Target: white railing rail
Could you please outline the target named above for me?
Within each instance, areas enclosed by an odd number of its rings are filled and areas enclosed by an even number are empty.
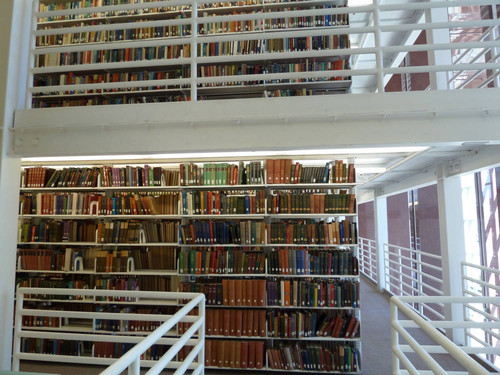
[[[389,244],[384,244],[384,265],[385,287],[388,292],[397,296],[438,296],[443,295],[442,286],[442,279],[441,256],[426,252]],[[421,315],[434,318],[444,319],[442,304],[438,300],[436,304],[417,304],[413,307],[419,311]]]
[[[358,240],[359,267],[359,271],[376,283],[378,282],[378,270],[376,242],[370,239],[360,237]]]
[[[499,75],[500,66],[498,30],[500,26],[500,18],[473,20],[426,19],[422,14],[433,10],[472,6],[492,7],[492,13],[496,15],[497,0],[469,0],[439,1],[309,9],[285,9],[275,12],[284,3],[265,0],[256,1],[248,10],[236,15],[217,14],[217,1],[183,0],[133,3],[92,8],[38,11],[38,1],[34,0],[34,10],[30,51],[29,84],[27,92],[27,108],[31,107],[33,95],[62,95],[68,91],[84,94],[105,92],[114,95],[149,87],[167,93],[176,90],[184,93],[194,100],[206,90],[222,84],[238,85],[247,90],[259,86],[274,90],[282,84],[295,84],[299,87],[336,82],[339,88],[348,89],[344,82],[352,79],[356,89],[356,77],[370,80],[369,87],[364,87],[365,91],[384,92],[383,84],[392,74],[427,73],[431,74],[442,73],[457,76],[454,72],[485,73],[490,81]],[[302,64],[339,58],[352,59],[353,67],[331,67],[327,70],[290,67],[275,71],[265,71],[252,74],[230,69],[214,74],[206,74],[200,70],[211,64],[259,64],[263,61],[275,61],[287,65],[286,59],[302,59]],[[167,65],[185,69],[182,74],[159,79],[147,77],[140,79],[124,78],[120,81],[69,82],[68,73],[89,75],[109,69],[147,69],[160,70]],[[416,32],[475,28],[491,30],[493,37],[479,37],[464,41],[407,45],[404,36]],[[81,26],[78,21],[84,22],[90,12],[105,17],[112,12],[135,12],[137,17],[148,14],[150,8],[162,7],[183,15],[179,18],[135,22],[119,21],[94,25]],[[450,54],[450,59],[427,66],[394,66],[395,56],[421,50],[430,54],[443,51]],[[333,48],[291,47],[295,38],[304,38],[309,44],[314,36],[327,36],[333,39],[347,34],[352,43],[335,44]],[[157,38],[125,39],[126,31],[138,27],[148,28],[163,27],[177,28],[174,36]],[[316,17],[316,22],[327,17],[333,21],[327,26],[308,25],[299,27],[283,27],[272,19],[287,20],[295,17]],[[452,63],[451,54],[453,50],[466,50],[475,55],[489,55],[489,59],[458,59]],[[123,30],[122,40],[118,43],[107,40],[95,41],[96,33],[110,33]],[[221,32],[231,22],[252,24],[250,31],[227,33]],[[136,58],[116,57],[112,59],[101,56],[105,52],[120,54],[126,50],[141,49]],[[54,45],[47,45],[42,39],[70,34],[79,36],[74,40],[64,39]],[[57,75],[55,80],[33,87],[33,75]],[[227,50],[216,55],[210,49],[210,43],[227,43]],[[234,52],[246,41],[257,47],[254,51]],[[60,62],[71,54],[83,56],[80,63]],[[163,55],[154,54],[144,59],[148,47],[163,51]],[[271,39],[281,40],[285,47],[273,48]],[[81,35],[92,35],[91,43]],[[43,55],[47,56],[43,63],[36,63]],[[164,55],[170,47],[172,56]],[[64,18],[72,24],[65,23],[57,18]],[[51,25],[57,25],[51,29],[44,28]],[[349,17],[349,25],[343,23]]]
[[[110,375],[120,374],[128,368],[128,375],[139,375],[140,366],[151,367],[147,374],[159,374],[164,368],[177,369],[175,374],[182,374],[188,369],[194,374],[201,374],[204,370],[205,304],[205,295],[198,293],[188,293],[79,289],[43,288],[32,288],[18,287],[16,297],[15,327],[13,358],[13,371],[19,371],[20,360],[54,361],[85,364],[112,365],[101,374]],[[81,356],[58,352],[47,354],[47,348],[40,347],[36,353],[24,351],[22,344],[23,339],[46,340],[63,340],[76,342],[111,343],[129,346],[129,350],[118,359],[109,353],[101,354],[93,356]],[[143,307],[176,306],[179,300],[189,300],[186,304],[179,306],[179,310],[172,315],[159,313],[91,311],[36,309],[25,306],[35,296],[45,296],[46,300],[55,303],[71,303],[83,305],[93,304],[100,305],[114,305]],[[151,332],[144,331],[112,330],[97,329],[96,322],[102,320],[125,322],[159,322],[160,326]],[[31,326],[23,325],[23,317],[45,317],[59,320],[57,327]],[[154,345],[164,345],[166,352],[155,360],[141,360],[141,356]],[[185,345],[193,348],[182,362],[172,360]],[[62,322],[71,319],[86,321],[86,329],[76,328]],[[178,323],[189,323],[190,327],[179,337],[175,330]],[[188,315],[191,311],[195,315]]]
[[[424,318],[410,305],[417,304],[435,304],[439,302],[446,304],[488,304],[500,306],[500,297],[452,297],[448,296],[404,297],[395,297],[391,297],[391,331],[393,370],[393,374],[437,374],[441,375],[452,374],[471,374],[478,375],[494,373],[487,370],[476,361],[470,355],[500,355],[500,347],[486,347],[458,346],[446,337],[439,329],[452,329],[467,330],[473,329],[486,330],[500,330],[500,322],[444,321],[445,320],[431,321]],[[448,354],[463,367],[464,371],[457,371],[443,368],[431,354]],[[422,332],[433,340],[434,344],[420,345],[415,336]],[[407,355],[407,353],[416,353],[426,368],[419,368],[422,364],[417,364],[413,357]],[[418,333],[413,330],[407,330],[407,328],[420,328]],[[404,340],[407,344],[401,343],[400,339]]]
[[[475,297],[480,296],[500,296],[500,286],[487,281],[491,279],[495,280],[500,274],[500,270],[465,262],[462,262],[462,285],[463,295]],[[474,322],[500,322],[500,318],[498,310],[499,306],[488,303],[475,303],[471,302],[463,305],[464,320]],[[489,329],[479,330],[469,329],[465,331],[465,336],[468,344],[472,346],[490,348],[500,345],[500,331]],[[500,367],[500,360],[498,356],[490,355],[485,355],[481,358],[486,361],[492,366]]]

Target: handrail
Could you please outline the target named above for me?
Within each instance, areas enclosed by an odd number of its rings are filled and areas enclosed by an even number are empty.
[[[378,277],[377,261],[377,257],[376,242],[373,240],[361,237],[358,237],[358,247],[359,267],[359,271],[374,282],[377,283]]]
[[[71,358],[71,362],[78,363],[111,364],[102,374],[107,375],[118,375],[128,368],[129,375],[140,375],[141,355],[155,344],[171,346],[157,361],[146,360],[143,365],[151,367],[147,374],[152,375],[159,374],[165,367],[173,368],[171,362],[180,349],[187,345],[194,346],[182,363],[175,363],[175,367],[184,369],[175,373],[180,374],[188,369],[197,374],[204,372],[205,296],[199,293],[154,292],[133,290],[110,290],[18,287],[16,294],[15,329],[13,359],[13,369],[18,371],[20,359],[55,361]],[[39,355],[21,351],[21,342],[23,338],[32,338],[62,340],[81,342],[85,341],[107,343],[105,342],[128,344],[132,347],[118,359],[91,357],[80,357],[77,352],[73,355],[64,355],[57,352],[43,358]],[[39,295],[50,296],[68,296],[74,299],[50,299],[53,301],[78,304],[82,302],[113,305],[118,302],[124,306],[176,306],[164,302],[170,300],[182,307],[172,315],[156,313],[93,311],[94,312],[63,310],[48,310],[24,308],[25,295]],[[96,328],[97,320],[130,322],[131,321],[146,321],[161,322],[160,326],[143,338],[136,336],[131,336],[127,328],[123,331],[110,330],[108,335],[104,335],[101,328]],[[23,316],[44,317],[56,318],[60,322],[55,326],[63,329],[49,330],[32,329],[28,326],[23,327]],[[61,320],[67,318],[85,319],[93,323],[91,329],[83,331],[88,333],[75,333],[69,325],[65,333]],[[163,337],[180,322],[187,322],[190,326],[180,337],[170,331],[169,337]],[[179,304],[177,300],[191,300],[185,304]],[[195,309],[197,309],[196,315],[186,315]],[[106,300],[96,300],[96,297],[106,297]],[[114,298],[122,298],[115,302]],[[99,333],[94,332],[98,329]]]
[[[437,321],[432,324],[417,313],[409,304],[420,303],[433,303],[442,302],[448,304],[489,303],[500,305],[500,297],[455,297],[445,296],[399,297],[393,296],[390,301],[391,305],[391,318],[393,361],[393,374],[405,373],[399,368],[401,363],[406,367],[410,374],[420,374],[420,370],[417,370],[405,353],[414,351],[435,374],[449,374],[460,373],[443,369],[429,353],[442,352],[442,348],[449,354],[470,373],[475,375],[490,374],[484,367],[466,353],[467,350],[473,353],[482,353],[486,352],[500,354],[500,348],[488,348],[481,350],[483,348],[461,348],[441,333],[437,328],[452,327],[456,329],[470,327],[481,329],[491,328],[500,329],[500,322],[490,322],[486,323],[446,321]],[[432,339],[438,345],[422,346],[416,341],[404,327],[408,327],[408,323],[416,323],[420,329]],[[399,336],[406,340],[409,346],[400,345]],[[398,315],[401,311],[408,319],[401,321]]]
[[[65,90],[86,95],[101,91],[134,94],[149,85],[159,90],[181,91],[196,101],[198,91],[208,93],[214,87],[225,88],[237,86],[247,91],[252,86],[272,96],[274,91],[295,89],[294,84],[324,85],[327,90],[346,90],[352,82],[371,81],[366,91],[384,92],[383,81],[390,75],[417,72],[432,74],[447,72],[458,77],[455,72],[471,71],[471,73],[487,71],[487,79],[496,79],[500,66],[496,51],[500,46],[498,38],[491,40],[483,36],[464,42],[434,43],[406,46],[405,35],[424,31],[477,28],[497,29],[500,25],[500,19],[434,19],[417,22],[427,10],[464,6],[494,6],[497,2],[493,0],[427,1],[412,3],[383,4],[360,6],[300,9],[287,9],[272,1],[257,1],[249,13],[210,15],[213,1],[182,0],[176,1],[147,2],[113,5],[96,8],[83,8],[59,10],[34,11],[34,21],[39,19],[40,25],[32,24],[32,38],[30,75],[44,74],[61,75],[64,79],[52,81],[46,85],[34,86],[30,79],[26,101],[27,107],[31,107],[32,100],[48,100],[55,95],[66,97]],[[173,36],[122,39],[118,41],[102,40],[84,43],[78,38],[65,40],[63,44],[46,45],[45,37],[53,35],[68,35],[110,32],[155,26],[166,27],[179,27],[183,30]],[[173,66],[190,66],[191,70],[162,79],[125,79],[121,81],[104,80],[89,83],[81,77],[96,70],[154,68]],[[94,13],[102,17],[109,13],[130,11],[132,16],[150,14],[150,8],[170,7],[182,6],[183,18],[127,22],[126,17],[111,23],[94,25],[82,24],[90,19],[87,15]],[[412,51],[434,52],[440,51],[450,55],[450,59],[438,60],[430,66],[396,66],[391,56],[408,53]],[[264,60],[273,61],[282,65],[277,71],[272,68],[253,74],[230,71],[205,73],[204,69],[211,64],[248,64]],[[273,39],[285,41],[326,36],[332,40],[340,35],[349,36],[342,43],[332,42],[325,48],[288,46],[281,48],[270,47]],[[142,59],[124,58],[117,59],[97,58],[97,51],[114,51],[144,47],[159,48],[154,58]],[[286,19],[296,17],[330,17],[333,22],[295,27],[281,25],[278,29],[272,25],[274,19]],[[346,65],[324,68],[286,68],[287,59],[333,61],[344,58]],[[492,59],[485,63],[476,60],[466,61],[462,58],[467,51],[491,51]],[[223,24],[247,22],[253,25],[252,29],[241,32],[224,32]],[[64,65],[65,54],[79,52],[87,56],[76,64]],[[217,54],[209,52],[209,43],[229,44],[231,52]],[[172,56],[163,55],[159,49],[174,45],[183,52]],[[240,47],[245,40],[259,46],[251,53]],[[456,61],[451,60],[452,51],[466,49]],[[55,26],[51,28],[45,17],[55,17]],[[76,72],[74,81],[68,80],[69,72]],[[392,38],[393,33],[401,33],[402,38]],[[393,12],[405,14],[400,20]],[[44,54],[43,63],[34,65]],[[44,42],[35,45],[36,37]],[[408,17],[415,20],[407,23]]]
[[[436,296],[443,295],[442,286],[443,286],[442,273],[442,269],[439,264],[443,258],[439,255],[425,252],[425,251],[385,243],[383,246],[384,256],[384,269],[385,289],[392,295],[406,296],[410,294],[405,291],[410,291],[416,296],[427,296],[428,294]],[[442,311],[443,305],[438,301],[432,306],[426,303],[416,303],[415,308],[418,308],[419,313],[425,316],[429,315],[434,319],[445,319]],[[431,260],[437,264],[430,264]]]

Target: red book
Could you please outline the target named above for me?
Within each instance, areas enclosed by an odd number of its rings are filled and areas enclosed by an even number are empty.
[[[228,305],[231,306],[235,306],[236,297],[235,294],[235,286],[236,284],[234,279],[231,279],[227,281],[228,289]]]
[[[280,171],[281,173],[280,163],[280,159],[277,159],[273,160],[273,170],[274,184],[279,184],[281,180]]]
[[[252,311],[251,310],[245,309],[240,311],[242,311],[242,322],[241,335],[244,336],[251,336],[247,333],[248,321],[248,313]]]
[[[234,319],[235,322],[234,327],[235,327],[234,334],[235,336],[240,337],[242,336],[243,320],[243,310],[239,309],[237,310],[235,310],[235,314]]]
[[[253,332],[254,322],[254,317],[255,311],[251,310],[245,310],[248,311],[247,320],[247,336],[254,336],[254,330]]]
[[[211,310],[207,309],[205,314],[206,316],[206,322],[205,327],[207,336],[208,335],[213,335],[213,327],[214,323],[213,319],[214,315],[214,310]]]
[[[205,340],[205,366],[211,366],[212,354],[211,349],[212,345],[212,341],[210,340]]]
[[[212,334],[215,335],[221,335],[220,326],[219,324],[220,320],[220,309],[216,309],[212,310],[212,317],[213,321],[212,328]]]
[[[222,334],[225,336],[229,336],[230,335],[231,327],[231,314],[229,310],[223,310],[224,320],[223,330]]]
[[[266,166],[267,182],[268,184],[272,184],[274,181],[274,161],[270,159],[269,159],[267,160],[266,161]]]
[[[248,368],[248,361],[249,343],[247,342],[241,342],[241,350],[240,367],[243,368]]]
[[[254,341],[249,341],[248,344],[248,368],[255,368],[256,354],[256,342]]]
[[[260,341],[256,341],[258,342],[255,342],[255,368],[260,369],[262,369],[264,364],[264,342]]]

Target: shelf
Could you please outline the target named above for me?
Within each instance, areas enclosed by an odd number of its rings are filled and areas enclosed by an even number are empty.
[[[298,183],[296,184],[260,184],[238,185],[190,185],[168,186],[122,186],[100,187],[26,187],[20,188],[20,192],[25,192],[48,191],[52,192],[91,191],[163,191],[200,190],[227,191],[234,190],[261,190],[265,189],[270,190],[310,190],[347,189],[356,187],[360,183]]]
[[[237,248],[246,247],[264,247],[267,245],[263,244],[243,244],[245,245],[237,244],[179,244],[180,247],[191,247],[195,248],[200,247],[233,247]]]
[[[51,327],[39,326],[37,327],[23,326],[22,330],[23,332],[30,331],[40,331],[63,332],[67,332],[90,333],[94,332],[90,323],[89,326],[78,326],[66,325],[59,327]],[[65,317],[60,317],[63,318]]]
[[[269,243],[271,244],[266,244],[266,246],[271,247],[298,247],[311,248],[315,247],[322,248],[329,247],[333,248],[352,247],[356,247],[359,245],[355,244],[297,244],[277,243]],[[313,250],[315,249],[310,249]]]
[[[178,273],[178,276],[189,277],[230,277],[228,278],[235,277],[267,277],[267,275],[265,274],[188,274]]]
[[[348,307],[320,307],[286,306],[240,306],[218,305],[214,305],[206,304],[206,308],[231,308],[239,309],[243,308],[260,309],[267,309],[265,310],[273,309],[271,310],[280,309],[295,309],[308,310],[313,309],[318,310],[357,310],[360,308]]]
[[[97,247],[101,246],[106,247],[142,247],[153,246],[157,247],[162,246],[171,246],[175,247],[180,245],[177,243],[107,243],[85,242],[18,242],[18,245],[40,245],[47,246],[51,245],[72,246],[80,246]]]
[[[19,218],[24,219],[38,218],[61,219],[87,220],[104,219],[140,219],[145,220],[164,219],[181,220],[180,215],[171,214],[167,215],[156,215],[152,214],[148,215],[147,214],[135,215],[122,215],[124,214],[116,215],[76,215],[54,214],[34,214],[32,215],[19,215]]]
[[[332,217],[357,217],[357,213],[331,213],[311,214],[305,213],[303,214],[268,214],[267,217],[274,219],[298,219],[302,220],[309,219],[326,219]]]
[[[206,334],[206,339],[218,339],[241,340],[241,339],[248,340],[277,340],[282,341],[280,340],[293,341],[312,341],[335,342],[358,342],[362,340],[359,338],[345,338],[323,337],[312,337],[290,338],[284,338],[268,336],[233,336],[211,335]]]
[[[358,278],[361,276],[357,275],[300,275],[284,274],[286,275],[280,274],[271,274],[270,273],[266,274],[267,277],[286,278]]]
[[[258,219],[262,220],[267,216],[263,214],[209,214],[211,215],[205,214],[196,214],[194,215],[180,215],[181,218],[192,219],[222,219],[220,220],[227,219],[237,219],[241,220],[252,219]]]

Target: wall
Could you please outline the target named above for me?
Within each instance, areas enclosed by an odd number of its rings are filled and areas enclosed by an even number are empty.
[[[358,229],[359,237],[375,240],[374,214],[374,201],[365,202],[358,205]]]

